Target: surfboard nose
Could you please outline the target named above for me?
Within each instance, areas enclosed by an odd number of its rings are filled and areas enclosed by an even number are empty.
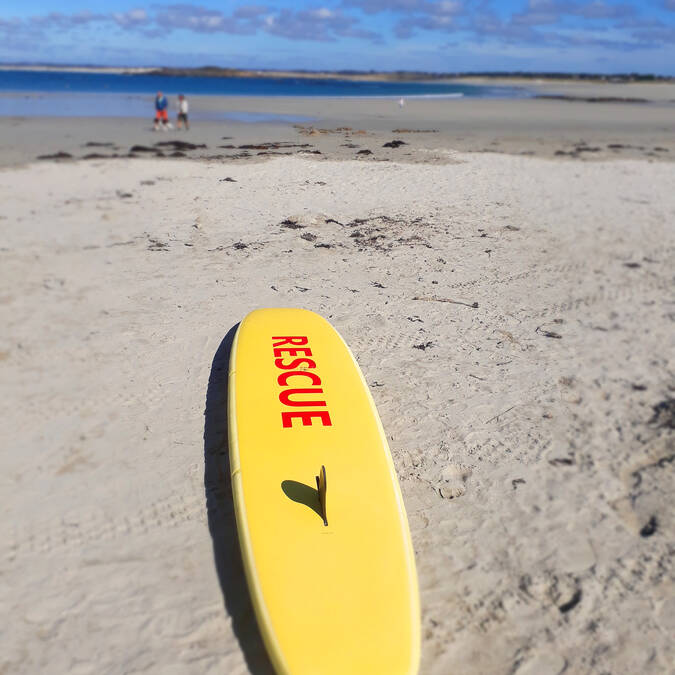
[[[233,493],[245,572],[260,630],[277,673],[305,673],[329,675],[385,673],[413,675],[418,670],[420,634],[419,603],[413,551],[401,494],[385,435],[366,382],[344,340],[326,320],[307,310],[269,309],[252,312],[241,322],[232,349],[228,396],[231,467],[241,470],[233,476]],[[330,526],[328,522],[327,468],[331,473]]]

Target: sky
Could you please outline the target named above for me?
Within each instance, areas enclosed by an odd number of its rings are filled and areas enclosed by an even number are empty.
[[[193,66],[210,65],[243,68],[276,68],[350,70],[419,70],[440,72],[511,71],[620,73],[635,72],[675,75],[675,0],[231,0],[169,3],[120,0],[114,3],[82,0],[0,0],[0,62],[108,65],[119,66]]]

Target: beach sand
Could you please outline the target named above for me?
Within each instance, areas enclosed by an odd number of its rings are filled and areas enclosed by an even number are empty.
[[[0,351],[1,459],[0,606],[6,619],[0,638],[0,673],[269,673],[246,593],[227,480],[225,411],[227,351],[232,328],[255,307],[296,306],[318,311],[342,333],[364,371],[386,430],[403,492],[416,553],[422,606],[422,674],[666,673],[675,659],[673,571],[675,379],[673,357],[675,218],[673,126],[663,108],[550,101],[477,102],[472,128],[469,102],[463,101],[464,142],[448,123],[437,133],[392,133],[393,128],[438,128],[443,120],[407,105],[399,119],[342,115],[341,107],[315,126],[334,131],[314,134],[286,125],[207,125],[185,134],[153,134],[133,120],[0,119],[4,168],[0,170]],[[33,158],[61,150],[81,158],[87,142],[112,142],[125,155],[131,146],[175,139],[208,144],[183,158],[155,157],[52,161]],[[249,150],[250,157],[201,159],[199,153],[234,155],[243,149],[214,149],[216,136],[232,136],[232,144],[311,143],[311,148]],[[601,142],[632,147],[555,155]],[[507,151],[485,152],[484,142],[498,141]],[[400,138],[409,145],[382,149],[383,142]],[[616,112],[603,126],[601,112],[607,106]],[[254,154],[289,150],[289,157]]]
[[[193,125],[189,132],[152,133],[152,95],[147,98],[148,118],[118,118],[0,117],[0,166],[9,166],[62,152],[74,158],[97,156],[139,155],[172,154],[176,148],[156,144],[178,139],[200,147],[177,150],[191,158],[236,161],[265,158],[275,154],[318,153],[329,158],[428,163],[442,161],[447,151],[511,154],[553,158],[566,157],[594,160],[641,158],[672,161],[675,157],[675,84],[632,85],[560,84],[554,87],[551,83],[527,87],[538,94],[587,98],[639,98],[647,103],[588,103],[581,100],[519,99],[474,99],[410,98],[401,109],[396,98],[314,98],[194,96],[189,99]],[[286,148],[240,148],[265,143],[288,143]],[[79,101],[91,96],[93,105],[100,107],[102,96],[78,94]],[[236,121],[241,114],[264,120],[251,124]],[[393,140],[402,140],[406,145],[391,149],[382,146]],[[237,119],[208,120],[224,114]],[[273,119],[275,115],[290,118],[291,122]],[[493,84],[518,84],[510,80]],[[46,101],[52,94],[39,94]]]

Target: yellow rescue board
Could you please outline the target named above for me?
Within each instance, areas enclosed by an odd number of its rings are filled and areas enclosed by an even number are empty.
[[[327,321],[313,312],[297,309],[260,309],[249,314],[240,324],[232,348],[229,377],[229,434],[232,481],[239,537],[248,584],[262,637],[278,674],[303,675],[411,674],[418,671],[420,633],[419,603],[413,551],[403,501],[383,429],[363,376],[347,345]]]

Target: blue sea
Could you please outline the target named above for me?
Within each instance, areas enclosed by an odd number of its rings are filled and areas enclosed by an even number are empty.
[[[399,99],[424,97],[453,98],[465,97],[488,98],[521,98],[530,94],[522,88],[440,83],[412,82],[369,82],[312,78],[243,78],[178,77],[149,74],[125,74],[55,71],[2,70],[0,74],[0,116],[86,116],[147,117],[155,94],[159,89],[171,98],[183,93],[187,96],[290,97],[370,97]],[[305,121],[298,117],[279,115],[257,116],[244,113],[201,114],[193,106],[191,113],[193,117],[205,119],[239,118],[239,121],[273,121],[267,118],[290,121]]]

